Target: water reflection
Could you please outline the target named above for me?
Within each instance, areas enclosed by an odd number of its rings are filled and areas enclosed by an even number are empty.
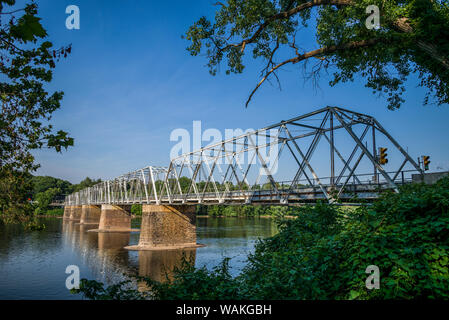
[[[176,267],[180,267],[184,260],[194,264],[196,255],[196,249],[142,251],[136,252],[138,261],[137,262],[132,259],[132,252],[124,249],[130,242],[130,233],[94,233],[88,231],[96,226],[80,225],[72,221],[64,221],[62,229],[66,243],[73,249],[77,251],[83,262],[90,270],[98,281],[109,283],[113,283],[125,280],[132,274],[151,278],[153,280],[161,282],[173,277],[173,271]],[[147,288],[144,283],[137,283],[139,290],[146,290]]]
[[[78,254],[83,265],[87,267],[95,279],[102,282],[112,283],[126,279],[124,275],[129,272],[128,263],[128,258],[123,249],[129,242],[129,234],[124,234],[120,233],[114,234],[104,234],[87,232],[96,227],[92,225],[81,225],[71,221],[64,221],[62,228],[66,245]]]
[[[139,233],[98,233],[86,232],[94,225],[80,225],[73,221],[66,221],[56,218],[44,218],[40,222],[46,224],[46,230],[38,232],[25,232],[20,225],[0,225],[0,299],[78,299],[82,297],[71,294],[65,286],[67,276],[65,272],[67,265],[76,265],[80,267],[81,277],[110,284],[129,279],[129,274],[144,276],[157,281],[164,281],[166,274],[169,278],[173,276],[173,268],[182,264],[182,255],[194,262],[196,267],[205,266],[210,269],[220,263],[223,257],[231,257],[230,265],[232,274],[236,275],[246,264],[247,254],[252,251],[257,240],[277,233],[275,225],[271,219],[245,218],[197,218],[197,241],[207,246],[197,249],[165,251],[126,251],[123,246],[138,244]],[[139,228],[140,220],[136,219],[132,221],[132,228]],[[145,289],[143,285],[135,283],[139,288]]]
[[[194,264],[196,257],[196,248],[191,249],[175,250],[139,251],[139,275],[151,278],[153,280],[161,282],[165,281],[167,279],[173,279],[173,269],[181,267],[183,260],[190,263]]]
[[[77,250],[80,256],[98,281],[112,283],[129,279],[130,274],[148,277],[156,281],[164,281],[173,277],[173,270],[181,265],[184,258],[199,267],[206,265],[210,267],[217,265],[225,256],[233,259],[230,273],[237,274],[246,263],[246,257],[253,249],[257,239],[274,235],[277,231],[276,225],[271,219],[251,218],[199,218],[197,222],[197,233],[199,242],[207,244],[205,248],[193,249],[143,251],[134,252],[123,249],[128,245],[137,243],[139,234],[134,233],[92,233],[86,231],[96,227],[91,225],[80,225],[70,221],[64,221],[63,230],[65,237],[73,250]],[[139,227],[138,221],[133,221],[133,228]],[[201,254],[201,259],[197,260],[197,249]],[[145,288],[144,284],[138,283],[139,288]]]

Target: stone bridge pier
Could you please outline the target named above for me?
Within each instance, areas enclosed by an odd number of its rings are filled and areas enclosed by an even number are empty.
[[[196,243],[196,225],[195,206],[181,205],[177,206],[161,205],[148,205],[144,204],[142,207],[142,219],[139,242],[138,245],[125,247],[125,249],[132,250],[161,250],[185,248],[193,248],[203,246]]]
[[[89,232],[127,232],[138,231],[138,229],[131,229],[131,205],[121,205],[101,204],[101,212],[99,221],[99,225],[98,229],[89,230]]]
[[[80,220],[80,224],[99,224],[101,215],[101,206],[97,205],[82,205],[82,211]]]
[[[80,205],[74,205],[70,206],[66,206],[64,209],[64,219],[75,221],[79,221],[81,218],[82,210],[82,206]]]
[[[70,218],[72,206],[65,205],[64,207],[64,211],[63,218],[64,220],[68,220]]]

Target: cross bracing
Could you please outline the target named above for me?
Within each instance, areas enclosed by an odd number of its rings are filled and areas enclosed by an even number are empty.
[[[172,159],[167,167],[149,166],[100,183],[66,197],[66,204],[193,204],[298,204],[320,200],[332,202],[339,200],[343,202],[353,202],[357,199],[375,199],[381,191],[388,189],[397,192],[399,185],[409,182],[411,173],[423,173],[420,167],[406,151],[374,117],[338,107],[327,107],[310,113],[207,146]],[[393,161],[387,167],[379,163],[376,142],[388,147]]]

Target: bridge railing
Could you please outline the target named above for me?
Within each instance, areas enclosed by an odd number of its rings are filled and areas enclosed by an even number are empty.
[[[218,186],[218,196],[215,191],[203,193],[201,197],[193,193],[182,193],[167,195],[162,195],[160,188],[158,193],[157,185],[161,188],[167,187],[162,180],[149,181],[141,175],[139,180],[136,175],[132,175],[133,179],[129,176],[125,178],[107,182],[101,184],[81,193],[80,200],[92,204],[154,204],[163,203],[167,204],[194,203],[198,204],[253,203],[261,202],[285,204],[308,200],[312,201],[328,199],[320,192],[323,186],[329,193],[343,186],[343,182],[336,184],[325,183],[320,186],[315,183],[308,184],[307,178],[297,181],[296,187],[291,191],[292,180],[278,181],[276,190],[269,185],[256,185],[251,188],[247,186],[241,189],[237,186],[227,187],[223,185]],[[356,177],[352,177],[351,182],[346,184],[344,192],[340,193],[339,198],[349,199],[360,193],[365,194],[364,198],[375,199],[379,192],[393,188],[387,181],[380,179],[373,179],[372,175],[359,173]],[[410,174],[417,172],[414,170],[406,170],[399,173],[395,181],[397,185],[412,183]],[[109,186],[110,194],[101,191]],[[282,201],[286,195],[290,196],[288,202]],[[329,177],[321,177],[322,182],[331,178]],[[159,168],[162,173],[167,170]],[[395,172],[388,172],[394,175]],[[351,176],[342,176],[346,178]]]

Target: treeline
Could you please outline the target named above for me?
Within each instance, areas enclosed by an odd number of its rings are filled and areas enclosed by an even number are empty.
[[[50,176],[33,176],[29,173],[0,169],[0,222],[25,221],[34,214],[42,215],[43,214],[62,214],[62,209],[54,209],[49,206],[53,201],[62,201],[66,195],[76,192],[101,182],[101,179],[92,179],[87,177],[78,184],[72,184],[71,182]]]
[[[235,183],[235,184],[229,181],[222,183],[215,181],[215,183],[203,181],[200,181],[196,183],[198,190],[203,191],[206,186],[206,192],[215,192],[215,185],[218,191],[223,191],[227,190],[231,191],[244,190],[249,190],[251,187],[251,190],[273,190],[273,185],[270,181],[260,185],[250,186],[246,182]],[[183,193],[194,192],[194,191],[191,187],[191,179],[184,176],[179,178],[179,186]],[[286,189],[290,188],[290,184],[286,183],[282,183],[276,182],[275,184],[277,189]],[[163,181],[158,180],[155,183],[157,191],[163,187]],[[174,185],[177,181],[173,179],[168,179],[169,185]],[[303,186],[302,184],[297,184],[296,187]]]
[[[94,185],[102,181],[101,179],[95,180],[87,177],[78,184],[73,184],[68,181],[48,176],[32,176],[30,179],[30,184],[31,186],[28,199],[33,201],[33,212],[36,214],[61,214],[60,210],[51,210],[50,205],[53,201],[64,200],[64,197],[69,194]]]
[[[32,197],[39,193],[44,192],[50,189],[55,188],[59,189],[60,191],[59,195],[67,195],[72,193],[94,185],[101,182],[101,178],[97,180],[87,177],[78,184],[73,184],[68,181],[53,177],[49,176],[33,176],[31,179],[32,187],[33,185],[31,195]]]
[[[296,207],[278,206],[263,206],[241,205],[208,205],[210,206],[199,205],[197,208],[197,215],[206,215],[216,217],[220,216],[233,217],[243,217],[266,216],[289,216],[294,215],[300,210]]]
[[[263,206],[241,205],[196,205],[196,215],[207,215],[213,217],[246,217],[269,216],[277,217],[294,216],[301,210],[297,207],[287,206]],[[131,208],[131,213],[139,217],[142,213],[142,205],[138,204],[133,204]]]

